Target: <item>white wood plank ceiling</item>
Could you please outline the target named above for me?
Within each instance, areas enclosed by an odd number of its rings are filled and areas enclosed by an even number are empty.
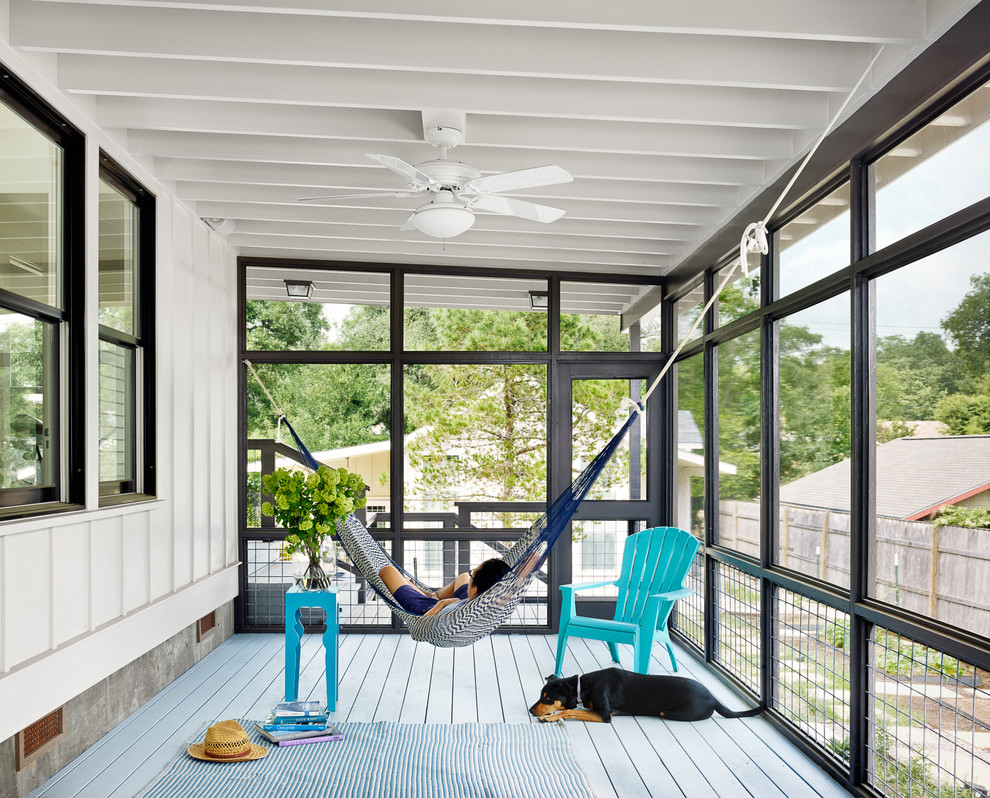
[[[659,276],[671,270],[807,151],[883,44],[884,51],[845,114],[855,110],[977,3],[973,0],[811,0],[552,2],[423,0],[10,0],[10,42],[30,58],[55,63],[59,87],[78,98],[202,218],[229,220],[228,242],[244,256],[512,268]],[[424,141],[424,127],[437,123],[463,128],[464,142],[447,156],[474,166],[483,176],[555,163],[573,175],[572,182],[510,192],[509,196],[563,209],[565,216],[548,224],[478,210],[471,230],[444,241],[402,227],[422,198],[369,197],[300,204],[298,197],[409,190],[402,176],[364,157],[379,152],[415,165],[441,155]]]

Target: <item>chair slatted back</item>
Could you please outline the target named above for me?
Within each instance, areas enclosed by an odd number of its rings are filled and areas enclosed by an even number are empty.
[[[622,570],[619,578],[617,600],[614,620],[637,624],[643,612],[649,595],[680,589],[693,562],[700,544],[694,536],[676,527],[659,527],[641,531],[626,538],[623,553]],[[662,608],[659,621],[665,620],[666,614]]]

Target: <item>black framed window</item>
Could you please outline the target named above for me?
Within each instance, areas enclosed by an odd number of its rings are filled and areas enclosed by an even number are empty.
[[[83,272],[82,265],[83,137],[4,68],[0,82],[0,147],[5,161],[18,167],[0,174],[0,465],[0,512],[4,517],[83,504],[85,491],[83,453],[85,406],[83,387],[84,340],[82,333]]]
[[[154,322],[154,198],[106,155],[101,153],[99,189],[99,477],[101,505],[154,494],[154,357],[153,338]]]

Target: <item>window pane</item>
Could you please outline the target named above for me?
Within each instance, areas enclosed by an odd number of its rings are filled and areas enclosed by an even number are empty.
[[[758,271],[752,273],[747,278],[738,266],[738,258],[736,268],[730,281],[720,292],[717,304],[718,310],[718,325],[723,326],[739,318],[760,307],[760,277]],[[726,267],[715,274],[715,283],[716,289],[725,278],[725,271],[730,267]]]
[[[405,489],[406,525],[416,527],[453,525],[461,502],[546,502],[547,369],[544,365],[412,365],[405,367],[405,450],[407,466]],[[505,515],[501,526],[514,527],[517,519]]]
[[[848,265],[851,258],[849,198],[849,185],[844,184],[783,227],[778,233],[779,259],[779,285],[777,296],[783,297],[815,282]]]
[[[675,302],[675,312],[677,319],[677,326],[678,344],[687,335],[700,315],[705,303],[703,285],[699,284],[683,297]],[[700,338],[704,333],[704,322],[700,321],[688,340],[694,340]]]
[[[139,209],[135,204],[102,179],[99,184],[99,320],[100,324],[131,335],[137,335],[136,317],[137,271],[139,252],[138,227]]]
[[[286,269],[274,267],[252,267],[247,269],[246,344],[249,350],[276,351],[324,350],[377,351],[387,350],[390,345],[390,276],[386,273]],[[302,297],[289,297],[288,290],[303,292]],[[304,296],[308,288],[311,296]]]
[[[622,380],[581,379],[572,381],[572,478],[576,478],[611,439],[633,411],[621,405],[624,398],[631,397],[638,401],[648,387],[645,380]],[[597,479],[587,495],[587,499],[612,500],[641,500],[647,498],[646,464],[647,460],[645,420],[641,414],[630,428],[625,439]]]
[[[53,326],[0,308],[0,428],[4,437],[0,449],[0,488],[8,488],[53,486],[55,482],[54,455],[51,445],[51,433],[55,407],[53,371],[54,353],[53,343],[54,331]]]
[[[850,439],[850,307],[848,294],[843,294],[779,321],[779,419],[780,524],[776,557],[780,565],[843,587],[849,587]]]
[[[3,138],[4,159],[7,166],[0,176],[0,219],[4,232],[0,239],[0,287],[50,306],[62,307],[61,289],[62,241],[62,183],[63,153],[62,149],[0,102],[0,134]]]
[[[678,527],[691,531],[700,541],[705,542],[704,496],[705,492],[704,469],[705,465],[704,446],[704,392],[703,359],[700,354],[679,363],[677,367],[678,393],[677,429],[678,457],[677,498],[676,518]]]
[[[459,277],[409,274],[404,279],[404,349],[411,351],[547,351],[547,314],[546,309],[547,281],[535,279]]]
[[[390,511],[390,367],[386,364],[255,364],[254,369],[303,442],[317,460],[335,468],[343,467],[361,474],[369,488],[366,497],[369,508],[377,507],[380,514]],[[272,444],[277,438],[295,450],[295,444],[284,425],[279,427],[277,414],[262,388],[249,372],[247,382],[247,439],[253,442],[248,451],[247,482],[247,526],[260,526],[263,522],[260,513],[262,467],[283,467],[302,470],[303,465],[282,451],[276,451]],[[378,528],[385,524],[380,518]]]
[[[978,201],[990,195],[990,161],[986,156],[990,142],[990,89],[984,85],[881,158],[875,163],[876,205],[876,247],[881,248]]]
[[[660,351],[659,311],[660,293],[659,287],[621,284],[562,282],[561,289],[560,347],[562,351],[594,351],[603,352]]]
[[[990,582],[990,286],[986,254],[990,245],[990,231],[875,280],[877,428],[876,471],[876,539],[872,542],[877,568],[871,579],[871,595],[881,600],[986,637],[990,627],[990,604],[980,598],[980,586]]]
[[[120,482],[135,479],[134,459],[135,441],[135,399],[134,395],[135,377],[134,350],[101,340],[99,346],[99,411],[100,415],[99,476],[101,483]],[[108,492],[118,492],[118,485]]]
[[[759,558],[760,492],[760,339],[758,329],[717,346],[718,390],[718,408],[719,494],[720,514],[717,539],[719,544]]]

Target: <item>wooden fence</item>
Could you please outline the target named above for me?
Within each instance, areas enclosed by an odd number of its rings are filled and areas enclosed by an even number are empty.
[[[946,526],[940,528],[929,523],[877,518],[873,596],[886,602],[984,636],[990,635],[990,530]],[[842,587],[848,587],[850,570],[850,517],[847,513],[782,506],[778,543],[778,562],[783,566]],[[759,557],[760,503],[727,501],[720,504],[720,532],[722,545],[745,555]]]

